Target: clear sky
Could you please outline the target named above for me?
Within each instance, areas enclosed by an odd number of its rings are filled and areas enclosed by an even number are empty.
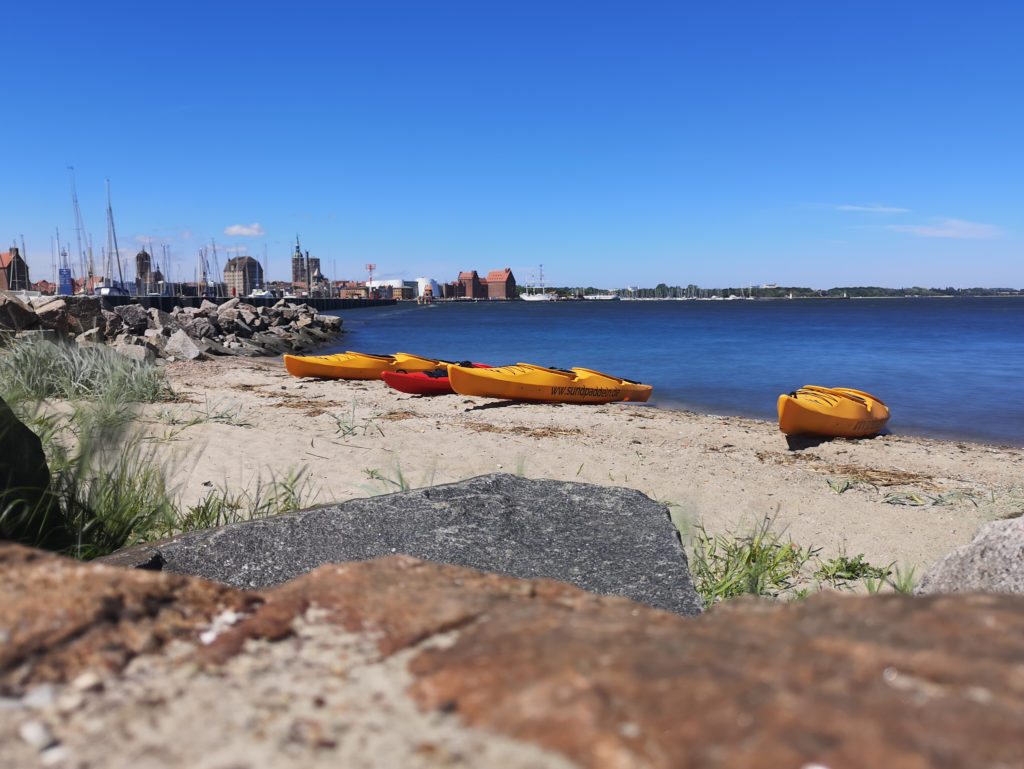
[[[60,2],[6,4],[0,82],[0,247],[25,244],[33,279],[50,277],[56,231],[78,262],[69,166],[73,166],[83,223],[98,263],[107,239],[105,183],[110,182],[118,245],[124,258],[150,246],[171,279],[193,280],[197,251],[215,240],[220,262],[240,251],[264,261],[270,279],[287,279],[296,236],[331,278],[364,279],[366,263],[376,263],[375,277],[452,280],[462,271],[511,268],[522,285],[543,266],[546,284],[564,286],[744,285],[1024,287],[1024,4],[1010,0],[625,2],[543,0],[436,2]]]

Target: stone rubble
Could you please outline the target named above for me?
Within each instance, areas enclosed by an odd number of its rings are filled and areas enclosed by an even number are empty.
[[[170,313],[155,307],[147,309],[140,304],[113,305],[102,296],[46,296],[34,298],[28,303],[6,292],[0,292],[0,332],[7,331],[19,336],[35,335],[55,341],[68,340],[84,345],[105,344],[133,359],[150,362],[157,360],[190,360],[227,355],[253,357],[278,355],[311,349],[337,338],[342,332],[341,317],[321,314],[311,306],[282,299],[272,306],[253,306],[236,297],[219,304],[205,299],[198,307],[176,305]]]

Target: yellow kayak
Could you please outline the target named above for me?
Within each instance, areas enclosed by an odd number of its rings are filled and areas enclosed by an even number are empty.
[[[384,371],[426,371],[445,366],[446,362],[403,353],[392,355],[375,355],[349,351],[344,353],[321,356],[300,356],[284,355],[285,368],[292,376],[343,379],[379,379]]]
[[[864,437],[876,434],[885,426],[890,416],[889,410],[883,401],[865,392],[848,388],[829,388],[807,385],[791,393],[780,395],[777,402],[780,430],[787,435],[809,434],[827,437]]]
[[[544,402],[577,403],[605,403],[619,401],[644,402],[649,398],[652,387],[584,368],[576,368],[569,370],[554,369],[523,363],[513,365],[491,368],[470,368],[453,365],[448,366],[449,383],[455,392],[464,395]]]

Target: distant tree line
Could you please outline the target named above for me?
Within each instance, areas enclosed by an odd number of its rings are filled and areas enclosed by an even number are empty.
[[[796,286],[758,286],[705,288],[692,284],[685,286],[671,286],[660,282],[654,288],[644,287],[609,290],[590,287],[546,287],[546,291],[555,293],[561,298],[571,299],[593,294],[614,293],[624,298],[667,299],[730,297],[767,299],[780,298],[832,298],[897,297],[1015,296],[1024,295],[1024,290],[1004,287],[984,288],[956,288],[952,287],[938,288],[911,287],[893,288],[870,286],[851,286],[826,289],[814,289]]]

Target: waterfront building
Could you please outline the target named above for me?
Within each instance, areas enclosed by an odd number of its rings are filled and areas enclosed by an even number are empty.
[[[468,298],[477,299],[486,297],[486,290],[479,278],[477,271],[461,272],[458,277],[458,283],[457,296],[461,298]]]
[[[144,248],[135,256],[136,264],[136,278],[137,284],[140,284],[139,294],[146,294],[145,286],[152,282],[152,263],[151,256]]]
[[[21,291],[27,291],[31,289],[28,266],[22,257],[17,247],[12,246],[9,252],[0,253],[0,290]]]
[[[516,282],[510,268],[507,267],[503,270],[495,270],[489,272],[485,281],[487,294],[487,299],[511,299],[517,297]]]
[[[295,286],[302,285],[308,287],[313,294],[329,293],[329,280],[322,272],[320,257],[310,257],[308,250],[303,254],[297,236],[295,249],[292,256],[291,265],[291,283]]]
[[[297,236],[295,249],[292,256],[291,265],[291,282],[294,284],[306,282],[306,272],[305,261],[300,246],[299,241]]]
[[[421,277],[416,280],[417,287],[416,294],[417,298],[434,297],[441,297],[441,291],[436,281],[432,279]]]
[[[262,288],[264,283],[263,268],[257,260],[250,256],[240,256],[229,259],[224,269],[224,282],[230,296],[248,296],[254,289]]]
[[[517,296],[515,278],[510,269],[488,271],[487,278],[481,279],[475,270],[460,273],[457,281],[450,284],[450,291],[443,288],[441,295],[447,298],[488,299],[511,299]]]
[[[371,298],[390,298],[408,300],[415,299],[417,295],[417,285],[415,281],[407,281],[400,279],[392,279],[390,280],[368,280],[365,284],[369,287]]]

